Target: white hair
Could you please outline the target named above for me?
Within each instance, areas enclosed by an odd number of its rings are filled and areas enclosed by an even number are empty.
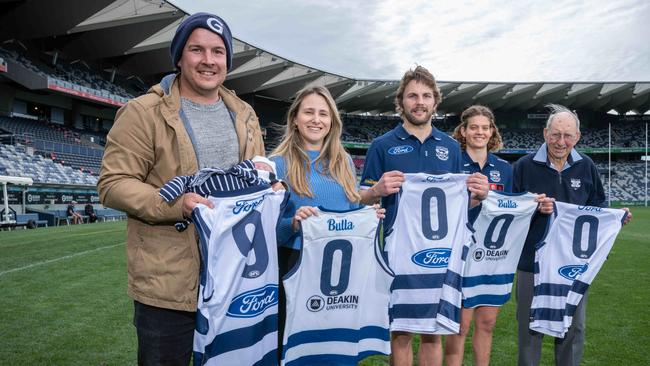
[[[580,133],[580,121],[576,113],[575,113],[566,107],[558,104],[548,104],[544,106],[550,110],[549,116],[546,123],[546,128],[548,129],[553,121],[557,116],[559,114],[563,113],[567,113],[572,116],[575,122],[577,132]]]

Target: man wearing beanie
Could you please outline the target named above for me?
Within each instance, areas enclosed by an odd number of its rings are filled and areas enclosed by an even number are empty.
[[[188,365],[191,357],[197,299],[199,256],[195,229],[177,232],[172,224],[190,216],[192,209],[200,203],[213,207],[209,201],[194,193],[188,193],[167,204],[158,193],[160,187],[176,176],[195,174],[200,168],[213,167],[227,169],[238,162],[265,153],[258,120],[251,107],[222,85],[232,65],[232,37],[228,25],[215,14],[197,13],[185,19],[177,29],[171,45],[171,59],[178,72],[165,77],[144,95],[130,101],[118,111],[114,124],[108,135],[98,186],[101,202],[105,205],[128,213],[127,249],[128,293],[135,303],[134,322],[138,338],[138,365]]]

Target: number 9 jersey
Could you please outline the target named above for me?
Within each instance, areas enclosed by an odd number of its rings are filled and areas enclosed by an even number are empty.
[[[584,294],[600,269],[612,247],[627,214],[624,210],[587,206],[580,206],[556,201],[555,217],[550,224],[550,228],[545,239],[536,246],[534,276],[534,288],[532,304],[530,329],[545,334],[562,338],[571,326],[573,315]]]
[[[461,299],[461,278],[472,234],[468,221],[469,194],[466,187],[467,174],[450,174],[434,175],[422,173],[404,175],[405,179],[397,201],[397,214],[391,230],[387,233],[385,249],[387,253],[389,266],[396,273],[391,289],[391,331],[404,331],[414,333],[443,334],[453,334],[459,331]]]
[[[208,198],[214,203],[213,210],[204,205],[197,205],[191,215],[199,233],[201,258],[196,325],[194,336],[194,365],[277,365],[279,277],[275,226],[285,206],[288,195],[284,190],[275,191],[266,184],[228,192],[212,192]]]

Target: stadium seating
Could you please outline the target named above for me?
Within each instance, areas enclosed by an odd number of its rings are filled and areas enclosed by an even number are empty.
[[[645,196],[645,162],[640,162],[619,161],[612,163],[611,186],[611,200],[618,200],[627,201],[638,200],[644,200]],[[608,189],[607,174],[608,167],[607,162],[597,162],[597,166],[601,172],[605,172],[603,183],[605,186],[605,192]]]
[[[34,147],[35,152],[40,155],[76,169],[79,169],[97,176],[101,165],[101,159],[104,151],[95,144],[80,138],[79,134],[69,130],[64,127],[53,124],[47,124],[41,121],[36,121],[24,118],[14,117],[0,117],[0,129],[13,134],[16,140]]]
[[[38,139],[41,140],[65,143],[74,144],[89,144],[81,140],[78,134],[71,131],[61,126],[54,124],[48,124],[42,121],[38,121],[20,117],[0,117],[0,129],[15,134],[17,137],[28,140]]]
[[[93,70],[86,64],[82,62],[67,63],[65,60],[57,59],[57,64],[53,66],[40,61],[18,51],[0,48],[0,56],[6,59],[15,61],[30,71],[48,80],[48,84],[53,84],[68,89],[110,99],[121,103],[125,103],[130,99],[141,92],[142,90],[131,92],[127,91],[125,87],[109,81],[102,77],[98,71]]]
[[[387,132],[396,126],[402,120],[398,117],[372,116],[364,116],[341,114],[344,127],[343,136],[343,141],[349,142],[370,143],[375,138]],[[530,149],[539,147],[544,141],[542,131],[538,128],[535,129],[500,129],[505,149]],[[617,148],[640,147],[644,146],[644,142],[638,137],[644,135],[644,126],[639,123],[631,123],[621,122],[612,125],[612,146]],[[600,148],[607,147],[609,143],[608,128],[583,128],[581,140],[578,146],[586,148]],[[458,122],[456,117],[447,117],[443,120],[435,120],[435,127],[451,135]]]
[[[99,219],[103,221],[110,221],[123,220],[127,218],[127,215],[123,212],[113,209],[107,208],[103,208],[105,209],[99,209],[95,210],[98,218]]]
[[[31,178],[37,183],[71,184],[80,185],[88,185],[95,186],[97,183],[97,178],[93,175],[76,170],[68,166],[61,165],[39,155],[30,155],[26,153],[24,145],[0,145],[0,170],[5,175],[25,177]]]
[[[133,95],[128,92],[122,87],[112,83],[104,79],[100,76],[93,72],[90,68],[79,63],[69,64],[63,61],[59,61],[54,69],[54,77],[65,82],[67,82],[83,86],[92,90],[99,91],[102,96],[108,97],[108,94],[113,94],[128,99],[133,98]],[[107,93],[103,93],[103,91],[107,91]]]

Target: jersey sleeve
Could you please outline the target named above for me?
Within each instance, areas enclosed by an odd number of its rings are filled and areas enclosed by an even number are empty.
[[[191,178],[192,177],[186,176],[178,176],[167,182],[164,186],[160,188],[159,195],[167,202],[171,202],[187,192],[187,185]]]
[[[360,184],[360,189],[367,189],[373,186],[380,179],[384,172],[383,163],[383,159],[380,153],[380,149],[377,143],[373,142],[367,152],[362,176]]]

